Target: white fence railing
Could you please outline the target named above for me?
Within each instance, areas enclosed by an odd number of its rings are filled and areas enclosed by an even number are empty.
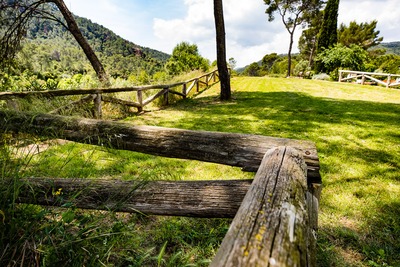
[[[357,71],[343,70],[339,70],[339,82],[349,81],[351,82],[355,82],[363,85],[366,84],[378,84],[388,87],[386,88],[400,86],[400,75],[396,74],[380,73],[365,72]],[[369,81],[366,80],[371,80]]]

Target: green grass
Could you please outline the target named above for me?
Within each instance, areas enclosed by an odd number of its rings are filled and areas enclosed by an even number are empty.
[[[311,140],[316,143],[320,160],[323,185],[319,217],[318,266],[400,266],[400,90],[321,81],[275,78],[234,78],[232,84],[234,101],[220,102],[218,98],[218,85],[196,96],[163,109],[126,118],[125,122],[187,129],[257,134],[279,137]],[[39,257],[42,266],[50,266],[57,258],[64,259],[72,255],[75,261],[68,265],[105,266],[185,266],[189,264],[196,266],[205,266],[213,256],[229,225],[229,220],[176,218],[79,211],[75,209],[48,209],[23,205],[7,208],[3,200],[0,210],[14,213],[5,213],[5,225],[11,228],[14,219],[14,228],[26,229],[31,228],[30,232],[10,231],[16,235],[3,240],[18,240],[19,248]],[[2,167],[3,177],[11,177],[9,166],[17,166],[15,161],[24,161],[11,171],[15,176],[29,176],[137,179],[155,179],[180,180],[250,178],[253,174],[243,173],[236,168],[201,162],[163,158],[125,151],[120,151],[72,143],[54,145],[39,154],[25,153],[23,158],[3,157],[2,162],[14,162]],[[9,188],[2,195],[17,194],[18,183],[14,183],[14,191]],[[28,221],[33,217],[49,228]],[[38,247],[40,243],[41,249],[29,249],[29,245]],[[55,236],[46,238],[48,230]]]

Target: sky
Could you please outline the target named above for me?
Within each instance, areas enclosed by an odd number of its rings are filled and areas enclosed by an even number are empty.
[[[216,58],[215,29],[213,13],[213,0],[207,0],[69,0],[64,0],[69,9],[76,15],[87,18],[113,31],[121,37],[141,46],[147,47],[171,54],[174,47],[184,41],[197,45],[201,55],[213,62]],[[268,17],[265,13],[266,7],[263,0],[223,0],[226,35],[227,59],[234,58],[237,63],[237,67],[242,67],[262,59],[264,55],[275,52],[279,54],[288,52],[289,40],[290,35],[277,15],[273,22],[268,22]],[[400,4],[398,0],[340,0],[338,24],[344,23],[348,25],[350,21],[356,21],[357,23],[378,21],[377,28],[380,32],[380,37],[384,37],[384,42],[400,41],[398,26],[400,25]],[[303,28],[299,27],[296,31],[293,52],[297,52],[297,42]]]

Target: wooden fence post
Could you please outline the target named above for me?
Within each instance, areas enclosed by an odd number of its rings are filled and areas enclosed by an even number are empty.
[[[143,95],[142,90],[138,90],[137,93],[137,97],[139,105],[138,110],[139,113],[143,111]]]
[[[163,96],[164,97],[163,100],[163,105],[166,106],[169,104],[169,88],[167,88],[167,89]]]
[[[310,245],[308,224],[309,216],[307,212],[307,194],[306,165],[303,158],[296,149],[289,147],[278,147],[269,149],[263,159],[252,184],[247,192],[239,209],[213,261],[210,266],[214,267],[227,266],[313,266],[315,254],[314,246]]]
[[[94,98],[94,117],[97,119],[101,119],[102,117],[102,102],[101,104],[102,99],[102,95],[100,94],[96,94]]]
[[[391,81],[391,76],[389,73],[387,80],[387,82],[386,87],[389,88]]]
[[[184,82],[182,90],[183,98],[186,99],[187,97],[187,84],[185,83]]]

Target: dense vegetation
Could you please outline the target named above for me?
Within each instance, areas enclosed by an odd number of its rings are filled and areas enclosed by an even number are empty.
[[[234,100],[226,103],[218,101],[218,85],[192,99],[188,99],[165,109],[126,118],[125,121],[138,125],[142,124],[200,130],[246,133],[280,137],[313,140],[316,144],[320,160],[323,185],[319,219],[318,258],[319,266],[399,266],[400,262],[400,224],[399,217],[400,171],[399,164],[400,98],[398,90],[367,86],[300,79],[238,77],[233,79],[232,84]],[[62,177],[122,179],[157,179],[172,180],[250,178],[254,174],[244,173],[235,168],[193,161],[169,159],[56,140],[45,142],[38,137],[22,135],[14,136],[2,135],[0,166],[2,180],[0,207],[0,235],[2,242],[0,261],[5,267],[14,259],[19,266],[24,256],[24,264],[38,262],[44,266],[93,266],[104,265],[127,266],[206,266],[215,253],[229,225],[230,220],[171,218],[107,212],[84,211],[71,207],[51,209],[37,206],[15,204],[22,177]],[[62,197],[62,191],[53,193]],[[37,111],[40,105],[34,105]]]

